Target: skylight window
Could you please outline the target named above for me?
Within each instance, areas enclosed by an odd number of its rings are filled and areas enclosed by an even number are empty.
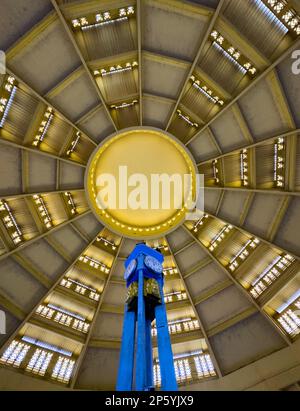
[[[187,299],[187,295],[186,292],[178,291],[173,291],[175,292],[165,294],[164,297],[165,304],[166,303],[170,303],[172,302],[185,300]]]
[[[260,242],[258,238],[252,238],[254,239],[249,239],[246,243],[234,256],[231,260],[230,262],[229,269],[231,272],[234,272],[251,254],[254,250],[259,244]]]
[[[198,320],[196,320],[191,318],[187,318],[185,319],[181,319],[172,321],[168,321],[168,326],[169,332],[170,334],[174,334],[186,332],[193,331],[200,328]],[[157,329],[155,325],[152,328],[151,332],[152,336],[157,336]]]
[[[103,68],[99,70],[94,70],[94,75],[97,76],[101,75],[103,77],[126,72],[131,71],[138,66],[138,62],[134,61],[132,62],[128,62],[123,65],[119,64],[110,66],[109,68]]]
[[[5,200],[0,200],[0,215],[4,225],[7,231],[15,245],[17,245],[23,241],[23,235],[21,229],[16,220],[13,214],[11,209],[8,204]]]
[[[26,368],[26,371],[29,371],[35,374],[37,374],[41,376],[44,376],[46,372],[50,362],[53,355],[53,353],[46,352],[45,350],[37,349],[36,349]]]
[[[65,356],[71,357],[72,356],[72,352],[66,350],[60,347],[45,342],[28,336],[23,336],[22,339],[22,341],[24,341],[32,345],[40,347],[56,353],[62,354]]]
[[[73,139],[72,141],[69,148],[66,153],[67,155],[68,156],[69,156],[75,151],[76,147],[78,144],[81,137],[81,133],[78,131],[77,130],[75,137],[74,141]]]
[[[32,143],[33,146],[39,146],[40,143],[44,141],[45,137],[50,126],[52,122],[54,117],[53,113],[53,109],[50,107],[48,107],[44,114],[42,122],[41,122],[39,127],[38,132],[35,137],[34,141]]]
[[[100,236],[98,237],[97,237],[96,241],[98,242],[102,242],[106,248],[108,246],[112,248],[112,250],[116,250],[117,246],[116,245],[113,241],[111,241],[104,237]]]
[[[295,10],[289,7],[287,1],[283,0],[268,0],[264,1],[258,0],[254,0],[257,5],[263,12],[267,18],[275,24],[277,28],[285,34],[290,31],[298,35],[300,34],[300,18],[297,14]]]
[[[176,379],[179,383],[184,382],[187,380],[193,379],[192,378],[191,370],[188,358],[183,360],[178,360],[174,361],[174,364]]]
[[[287,254],[280,256],[276,257],[274,261],[260,274],[256,280],[252,282],[252,287],[250,290],[251,295],[256,299],[267,290],[269,286],[270,286],[275,282],[277,278],[281,276],[286,269],[295,261],[294,257]]]
[[[205,221],[206,220],[208,219],[208,215],[207,214],[203,214],[202,218],[197,221],[194,225],[193,228],[193,232],[196,233],[199,231],[200,227],[204,225]]]
[[[254,1],[258,8],[262,11],[266,18],[268,20],[272,23],[284,34],[285,34],[289,31],[277,16],[273,12],[269,7],[274,8],[276,1],[267,1],[268,7],[265,5],[263,1],[259,0],[254,0]]]
[[[84,295],[85,295],[89,298],[95,301],[99,301],[100,295],[95,289],[88,286],[78,281],[71,279],[67,277],[68,278],[63,278],[60,283],[60,285],[64,287],[69,289],[72,288],[72,290],[79,294]]]
[[[3,363],[11,365],[15,367],[19,367],[25,358],[30,348],[30,345],[28,345],[19,341],[13,340],[12,342],[3,354],[0,360],[1,363]]]
[[[277,309],[277,312],[281,315],[278,315],[277,320],[283,329],[292,337],[296,337],[300,332],[300,288],[287,302]]]
[[[215,184],[219,184],[220,183],[219,170],[219,160],[216,159],[212,161],[213,176],[215,183]]]
[[[209,249],[211,252],[215,250],[218,246],[224,239],[229,233],[233,228],[231,225],[226,225],[219,231],[211,241],[209,247]]]
[[[75,363],[75,361],[70,359],[66,358],[60,356],[58,359],[56,364],[52,373],[52,378],[59,381],[64,383],[68,383],[71,377],[72,373]]]
[[[283,188],[284,186],[284,166],[285,160],[284,162],[285,150],[285,142],[284,138],[279,138],[274,145],[274,181],[277,187],[279,188]]]
[[[212,377],[216,375],[213,364],[211,360],[210,355],[206,354],[202,355],[198,355],[193,357],[197,373],[199,379],[207,377]]]
[[[221,106],[225,105],[224,104],[224,100],[222,99],[207,86],[199,80],[194,76],[191,76],[190,79],[192,83],[194,88],[204,95],[210,101],[215,104],[219,104]]]
[[[159,387],[161,386],[161,377],[160,368],[159,364],[154,364],[153,367],[153,376],[154,386]]]
[[[176,377],[178,383],[184,383],[184,382],[196,379],[210,378],[216,376],[216,373],[210,355],[201,350],[193,352],[178,354],[173,356],[174,360],[174,365]],[[161,387],[161,377],[159,360],[155,358],[153,368],[154,383],[156,387]]]
[[[83,255],[79,257],[79,261],[80,261],[85,264],[89,264],[92,267],[101,271],[106,272],[104,273],[109,273],[110,269],[103,263],[98,260],[95,259],[87,256],[85,255]]]
[[[8,76],[4,88],[4,92],[0,100],[0,128],[2,128],[3,127],[6,120],[9,112],[13,103],[14,98],[17,90],[17,88],[15,84],[16,80],[13,76]]]
[[[245,187],[249,185],[249,178],[248,174],[249,170],[248,161],[248,150],[244,148],[240,154],[240,176],[242,184]]]
[[[45,305],[41,303],[36,310],[36,314],[58,323],[65,326],[70,327],[83,333],[87,333],[89,328],[90,324],[86,322],[86,319],[80,315],[69,311],[60,307],[54,306],[56,305],[50,304]]]
[[[134,6],[129,6],[127,7],[121,8],[115,11],[105,11],[97,14],[93,16],[87,17],[83,16],[72,20],[72,25],[74,29],[79,29],[83,30],[83,31],[108,25],[126,21],[133,15],[135,14]]]
[[[253,76],[256,74],[257,70],[252,63],[247,60],[244,56],[242,56],[241,52],[229,43],[217,30],[213,30],[210,36],[214,39],[212,44],[215,49],[220,53],[229,61],[244,75],[248,73]]]
[[[43,222],[47,229],[50,229],[53,225],[52,219],[49,212],[44,200],[43,199],[41,195],[34,195],[33,198],[38,212]]]
[[[117,110],[129,108],[135,106],[138,102],[139,101],[135,99],[130,102],[124,102],[116,105],[114,104],[109,107],[112,109],[113,109]]]
[[[67,198],[67,203],[70,209],[71,214],[76,214],[76,207],[73,197],[70,192],[66,192],[64,193],[66,198]]]
[[[189,116],[182,113],[182,111],[178,109],[177,111],[176,111],[179,118],[185,122],[191,127],[199,128],[199,124],[195,122],[193,122]]]
[[[177,274],[178,273],[178,269],[175,267],[165,267],[167,268],[163,268],[163,273],[166,277],[166,275],[170,275]]]

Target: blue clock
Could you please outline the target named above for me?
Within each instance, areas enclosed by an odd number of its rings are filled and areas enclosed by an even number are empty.
[[[134,271],[135,271],[137,263],[135,259],[131,261],[127,267],[124,273],[124,279],[127,280]]]
[[[157,274],[161,274],[163,270],[163,266],[162,265],[158,260],[151,256],[146,256],[144,262],[147,268],[148,268]]]

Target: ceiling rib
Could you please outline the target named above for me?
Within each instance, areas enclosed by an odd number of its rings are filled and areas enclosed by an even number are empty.
[[[89,142],[95,146],[97,146],[97,143],[92,139],[84,132],[74,123],[69,119],[59,110],[51,103],[44,97],[42,96],[35,90],[30,86],[23,80],[18,76],[8,67],[7,68],[7,73],[11,75],[16,78],[17,81],[21,83],[36,97],[42,102],[46,105],[53,108],[53,109],[64,121],[78,131],[82,133]]]
[[[281,138],[292,136],[296,134],[300,133],[300,128],[295,128],[293,129],[288,131],[284,133],[280,133],[280,134],[274,136],[268,137],[252,144],[239,147],[234,149],[235,150],[230,151],[218,156],[210,158],[210,159],[203,161],[197,164],[197,166],[200,166],[209,162],[212,160],[220,159],[230,155],[240,150],[245,149],[249,149],[262,145],[267,142],[270,141]]]
[[[56,194],[60,194],[64,193],[68,191],[73,192],[84,192],[84,188],[79,188],[75,189],[71,188],[67,188],[63,190],[54,190],[50,191],[34,192],[30,193],[26,192],[26,193],[7,194],[2,194],[1,193],[0,198],[4,198],[8,200],[11,199],[15,199],[22,198],[31,197],[35,195],[41,195]]]
[[[300,261],[300,256],[297,255],[289,250],[282,247],[254,233],[249,231],[244,228],[244,221],[242,224],[238,226],[231,222],[222,218],[218,217],[218,215],[208,212],[205,213],[220,220],[228,224],[229,224],[240,231],[242,231],[248,233],[252,236],[256,237],[262,242],[274,248],[276,248],[280,250],[285,253],[292,255],[296,260]],[[249,211],[250,205],[247,205],[247,211]],[[245,222],[247,216],[246,214],[243,218]],[[251,202],[250,203],[254,200],[253,199],[249,201]]]
[[[123,243],[123,239],[122,237],[117,251],[112,264],[111,269],[106,280],[104,287],[99,300],[98,305],[95,311],[93,319],[90,325],[89,331],[87,335],[85,343],[77,360],[76,370],[75,371],[72,380],[71,384],[71,388],[75,388],[74,387],[76,383],[79,371],[82,363],[91,338],[92,332],[98,316],[108,287],[116,264],[121,247]]]
[[[21,244],[20,246],[1,255],[0,256],[0,261],[22,250],[28,246],[46,237],[56,231],[70,224],[84,216],[85,216],[91,213],[91,210],[87,210],[81,214],[60,224],[49,230]]]
[[[213,15],[205,34],[202,40],[197,53],[193,62],[189,69],[188,74],[185,80],[180,93],[178,97],[174,108],[169,118],[166,128],[166,130],[168,130],[174,115],[182,98],[186,88],[186,86],[193,72],[202,52],[204,47],[211,32],[219,15],[225,1],[226,0],[219,0],[219,2],[218,6],[213,14]]]
[[[202,322],[189,291],[189,289],[181,272],[181,271],[178,266],[176,258],[169,243],[167,238],[166,237],[166,241],[173,259],[181,280],[185,288],[188,298],[193,310],[196,317],[199,323],[201,331],[203,335],[207,345],[212,358],[213,363],[217,372],[218,376],[222,378],[223,374],[217,360],[211,345],[207,334]]]
[[[115,123],[107,106],[100,90],[82,54],[78,46],[73,33],[70,28],[63,15],[56,1],[57,0],[51,0],[51,2],[56,11],[59,18],[63,26],[73,45],[77,54],[81,61],[87,74],[90,79],[93,86],[105,110],[107,115],[111,122],[115,130],[117,131],[118,129]]]
[[[73,161],[63,157],[60,157],[54,154],[41,150],[40,150],[26,146],[7,140],[0,138],[0,143],[1,143],[29,152],[44,156],[61,161],[77,166],[81,167],[86,168],[86,165],[78,162]]]
[[[253,299],[246,290],[228,271],[210,251],[202,244],[200,240],[198,240],[183,224],[183,227],[188,234],[193,238],[194,238],[197,243],[205,253],[209,255],[220,268],[227,276],[245,296],[251,303],[268,321],[276,331],[285,341],[288,345],[292,344],[290,339],[286,335],[268,315],[264,311],[260,305],[255,301]]]
[[[185,143],[187,145],[197,138],[204,130],[218,118],[227,110],[233,106],[237,101],[254,87],[257,83],[263,79],[279,64],[286,58],[290,55],[293,50],[297,48],[300,44],[300,40],[296,40],[289,48],[264,71],[259,75],[245,88],[235,97],[221,110],[210,120],[192,137]]]
[[[282,222],[285,215],[288,209],[292,199],[291,196],[287,196],[282,199],[280,206],[279,206],[277,211],[266,235],[267,240],[271,242],[273,242]]]
[[[236,188],[231,187],[213,186],[205,186],[204,189],[207,190],[219,190],[226,191],[239,192],[258,193],[276,195],[280,195],[287,196],[285,195],[294,196],[300,196],[300,192],[298,191],[288,191],[271,189],[267,189],[247,188],[240,187]]]
[[[244,320],[250,317],[257,312],[256,308],[254,307],[250,307],[234,315],[218,324],[214,325],[207,330],[208,337],[212,337],[222,332]]]
[[[9,312],[14,315],[17,319],[22,321],[26,316],[26,312],[20,307],[16,304],[14,300],[2,290],[1,289],[0,298],[0,305],[4,308]]]

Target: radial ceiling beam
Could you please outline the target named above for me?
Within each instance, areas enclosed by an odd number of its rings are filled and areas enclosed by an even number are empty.
[[[291,196],[285,196],[284,198],[283,196],[281,203],[276,211],[272,222],[266,235],[266,239],[271,242],[273,242],[280,227],[282,223],[286,213],[290,205],[292,200]]]
[[[117,263],[119,253],[121,249],[123,242],[123,237],[122,237],[116,254],[115,254],[113,262],[109,273],[107,277],[96,309],[94,314],[93,319],[90,325],[88,333],[86,337],[85,343],[81,351],[76,363],[76,368],[74,372],[71,384],[71,388],[74,388],[76,383],[81,366],[84,360],[85,354],[92,336],[92,333],[95,325],[102,305],[112,276],[115,269],[116,261]]]
[[[245,221],[249,211],[253,203],[255,197],[255,193],[254,192],[250,192],[247,197],[245,201],[244,205],[242,208],[239,220],[239,225],[243,225]]]
[[[220,367],[213,350],[203,324],[197,310],[190,293],[186,282],[185,279],[180,270],[175,256],[173,252],[167,237],[165,237],[167,244],[176,267],[179,274],[181,280],[185,288],[186,294],[187,292],[188,299],[196,317],[199,323],[200,329],[202,333],[207,345],[215,368],[219,377],[223,377],[223,374]]]
[[[10,193],[6,195],[7,194],[1,194],[0,197],[7,200],[14,199],[24,198],[31,197],[35,195],[39,195],[58,194],[62,194],[66,192],[70,192],[75,193],[84,192],[84,188],[76,188],[78,189],[71,188],[67,188],[63,190],[41,191],[29,193],[28,192],[24,193],[20,193],[12,194]]]
[[[291,108],[288,102],[287,96],[285,91],[283,85],[280,80],[276,70],[274,70],[271,77],[269,79],[270,86],[279,112],[285,121],[291,129],[296,129],[296,123],[292,113]],[[286,139],[286,146],[285,169],[285,190],[289,191],[293,191],[295,188],[296,165],[297,147],[297,139],[298,141],[297,130],[296,133],[289,135]]]
[[[220,155],[224,154],[223,153],[223,152],[218,142],[216,137],[211,128],[212,127],[208,127],[207,130],[208,133],[211,139],[219,154]]]
[[[276,68],[273,69],[267,79],[270,86],[270,89],[274,97],[275,103],[282,118],[286,123],[290,130],[296,129],[296,125],[284,90],[277,73]]]
[[[289,254],[295,258],[296,260],[300,261],[300,257],[294,253],[289,250],[282,247],[272,242],[267,239],[260,236],[254,233],[249,231],[244,228],[244,224],[242,224],[238,226],[231,222],[226,219],[221,218],[216,215],[212,213],[206,212],[209,216],[214,217],[221,221],[222,221],[226,224],[228,224],[235,228],[240,232],[249,234],[251,237],[255,237],[259,239],[261,242],[266,244],[273,248],[280,250],[284,253]]]
[[[197,264],[186,272],[182,272],[182,275],[185,280],[201,269],[212,263],[212,259],[208,256],[207,256],[204,258]],[[195,244],[195,242],[192,243]]]
[[[285,270],[277,280],[277,281],[270,286],[263,294],[259,299],[259,303],[262,308],[266,308],[273,298],[277,296],[281,291],[299,272],[300,268],[300,264],[298,263],[292,265]]]
[[[39,284],[43,285],[47,289],[51,287],[52,282],[48,276],[40,271],[33,263],[30,259],[18,253],[14,253],[13,258],[24,270],[37,280]]]
[[[144,48],[142,51],[142,57],[159,63],[164,63],[167,65],[171,65],[178,68],[187,69],[190,67],[190,62],[181,58],[175,57],[171,57],[162,53],[156,51],[156,52],[151,51],[147,50]]]
[[[293,134],[286,138],[286,146],[285,169],[285,190],[289,192],[294,192],[296,187],[297,160],[297,145],[300,140],[297,134]]]
[[[44,97],[48,99],[52,99],[63,93],[66,88],[70,86],[84,74],[85,72],[84,68],[81,66],[79,66],[52,88],[48,90]]]
[[[4,290],[1,290],[0,295],[0,303],[1,307],[5,308],[6,310],[19,320],[23,320],[26,316],[26,312],[17,304],[16,303]]]
[[[233,154],[243,149],[249,149],[263,145],[267,142],[271,142],[276,139],[292,136],[296,134],[300,133],[300,128],[296,128],[292,130],[288,130],[287,132],[278,134],[274,136],[268,137],[252,144],[244,145],[224,154],[217,156],[201,162],[197,164],[197,166],[201,166],[210,162],[213,160],[216,160],[224,158]]]
[[[25,248],[44,238],[60,229],[64,227],[91,213],[91,210],[88,210],[77,216],[62,223],[43,233],[36,236],[30,240],[26,241],[18,246],[18,247],[5,253],[1,255],[0,256],[0,261],[19,252]]]
[[[215,28],[222,33],[223,36],[234,45],[234,47],[238,48],[240,52],[248,58],[259,70],[263,69],[271,64],[271,61],[264,56],[256,47],[255,45],[250,43],[248,39],[239,31],[231,23],[223,14],[218,21]]]
[[[216,335],[217,334],[221,333],[233,326],[257,313],[258,311],[255,307],[251,306],[237,314],[218,324],[212,325],[212,326],[208,328],[207,333],[210,338]]]
[[[10,69],[8,64],[6,69],[7,73],[16,78],[16,80],[24,85],[29,91],[35,97],[46,105],[52,108],[59,116],[63,120],[77,131],[81,132],[85,137],[88,140],[95,146],[97,146],[97,143],[92,139],[84,132],[74,123],[69,119],[59,110],[50,102],[44,97],[41,95],[23,80]]]
[[[153,99],[151,100],[157,101],[163,103],[174,104],[176,103],[176,99],[170,98],[171,97],[166,97],[151,93],[147,92],[146,94],[144,91],[143,96],[144,98]]]
[[[211,32],[213,28],[220,13],[224,3],[225,3],[225,0],[219,0],[219,3],[214,13],[204,36],[199,47],[198,51],[192,64],[189,69],[188,73],[178,97],[174,108],[169,118],[166,128],[167,131],[172,121],[174,115],[178,107],[186,89],[186,87],[191,76],[195,68],[203,50]]]
[[[254,137],[252,136],[249,128],[245,118],[238,104],[236,104],[232,106],[232,111],[235,117],[243,135],[245,140],[249,143],[252,144],[255,142]]]
[[[211,287],[207,290],[204,291],[193,299],[194,303],[195,307],[196,306],[216,295],[220,292],[232,286],[232,281],[229,279],[219,282],[212,287]]]
[[[57,0],[50,0],[67,34],[70,39],[81,62],[87,74],[90,79],[93,86],[105,110],[107,115],[111,122],[116,132],[118,129],[115,123],[107,106],[100,90],[95,79],[90,70],[83,56],[75,39],[75,37],[67,22],[60,9],[56,1]]]
[[[265,70],[253,80],[252,80],[250,84],[245,88],[235,97],[221,110],[210,120],[192,137],[186,142],[186,145],[190,144],[194,140],[216,120],[237,102],[241,98],[259,83],[263,79],[278,65],[286,58],[300,45],[300,39],[298,39],[278,58]]]
[[[262,314],[272,326],[288,345],[292,345],[290,339],[286,335],[273,320],[251,296],[247,291],[229,272],[220,262],[202,243],[198,238],[194,236],[188,228],[184,224],[183,227],[188,234],[196,241],[204,252],[210,256],[219,267],[226,275],[235,285],[248,300],[251,304],[253,309],[254,308]]]
[[[270,189],[260,189],[248,188],[240,187],[236,188],[232,187],[212,186],[205,186],[204,189],[207,190],[213,190],[235,192],[259,193],[266,194],[286,196],[286,195],[293,196],[300,196],[300,192],[298,191],[289,191]]]

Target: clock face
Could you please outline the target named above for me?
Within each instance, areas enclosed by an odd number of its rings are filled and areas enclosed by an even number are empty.
[[[163,268],[161,263],[157,260],[154,258],[150,256],[146,256],[145,260],[144,261],[146,266],[153,271],[158,274],[162,273]]]
[[[127,280],[132,273],[133,273],[135,269],[137,264],[136,261],[137,260],[132,260],[126,269],[124,275],[124,279]]]

